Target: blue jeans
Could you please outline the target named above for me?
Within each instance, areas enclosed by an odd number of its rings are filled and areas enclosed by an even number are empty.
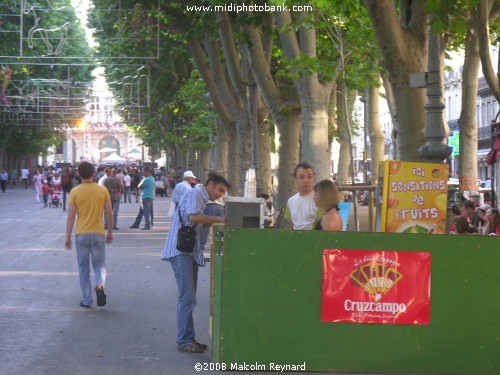
[[[123,195],[124,200],[123,203],[126,203],[127,201],[127,196],[128,198],[128,202],[131,203],[131,197],[130,186],[124,186]]]
[[[116,200],[113,200],[111,201],[112,207],[114,226],[115,229],[117,226],[117,221],[119,209],[120,201],[120,199]],[[107,228],[107,222],[106,215],[104,215],[104,224],[106,230]]]
[[[144,215],[145,221],[145,228],[146,228],[150,229],[153,224],[154,227],[154,220],[153,199],[151,198],[144,198],[141,200],[141,204],[139,213],[135,220],[134,225],[139,226],[141,221]]]
[[[198,273],[198,265],[192,256],[188,254],[181,254],[174,257],[170,260],[175,276],[178,287],[177,323],[178,331],[176,342],[178,347],[182,347],[192,342],[195,338],[193,315],[193,311],[196,305],[196,293]]]
[[[90,257],[92,260],[92,264],[94,271],[95,285],[102,285],[104,286],[106,278],[105,253],[105,236],[100,234],[78,234],[75,241],[78,265],[80,284],[83,296],[82,302],[87,305],[91,305],[92,301],[92,289],[90,279]]]

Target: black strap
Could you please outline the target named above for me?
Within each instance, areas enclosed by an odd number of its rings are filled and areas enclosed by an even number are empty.
[[[182,215],[181,215],[179,206],[181,206],[177,203],[175,203],[176,205],[176,209],[178,212],[179,219],[181,224],[181,226],[185,226],[185,225],[182,219]],[[196,227],[197,223],[191,227],[195,228]]]

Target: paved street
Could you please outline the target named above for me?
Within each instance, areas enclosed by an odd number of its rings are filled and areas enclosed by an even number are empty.
[[[210,362],[210,350],[200,355],[177,353],[175,344],[176,326],[175,312],[177,288],[170,264],[159,260],[169,225],[166,216],[168,202],[166,198],[158,198],[155,203],[156,218],[154,230],[149,232],[129,228],[138,210],[139,204],[121,204],[115,242],[107,248],[107,286],[108,304],[103,308],[84,309],[78,306],[81,296],[78,279],[75,250],[64,250],[64,237],[66,212],[56,208],[43,208],[43,204],[36,204],[32,190],[9,190],[0,196],[0,210],[2,214],[1,241],[0,288],[2,299],[0,311],[0,348],[2,360],[0,374],[193,374],[196,362]],[[200,273],[197,311],[195,321],[199,341],[209,343],[208,322],[209,298],[209,268],[205,267]]]
[[[0,290],[2,301],[0,309],[0,355],[2,359],[0,374],[120,374],[195,374],[195,363],[210,363],[211,355],[209,350],[202,354],[178,353],[175,346],[176,324],[176,297],[177,289],[172,269],[169,264],[159,259],[169,225],[166,214],[170,199],[160,198],[155,199],[155,229],[149,232],[129,228],[138,210],[139,204],[121,204],[117,230],[113,244],[107,247],[107,263],[108,273],[106,291],[109,303],[103,308],[84,309],[78,306],[81,296],[78,279],[75,250],[67,251],[64,247],[66,212],[56,208],[43,208],[43,204],[36,204],[32,190],[8,189],[5,194],[0,193],[0,210],[2,217],[0,233]],[[195,315],[197,338],[200,342],[210,343],[208,324],[209,298],[209,267],[200,268],[197,309]]]

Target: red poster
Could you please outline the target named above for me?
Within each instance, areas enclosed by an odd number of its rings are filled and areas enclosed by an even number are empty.
[[[376,251],[337,249],[325,249],[323,255],[322,321],[327,322],[369,323],[390,324],[416,324],[427,325],[430,321],[430,266],[431,254],[426,252]]]

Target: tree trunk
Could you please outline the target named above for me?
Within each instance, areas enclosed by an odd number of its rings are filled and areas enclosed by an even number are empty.
[[[459,140],[460,144],[459,165],[460,191],[477,191],[477,157],[478,135],[478,126],[476,117],[478,82],[478,75],[480,64],[479,46],[478,35],[475,21],[473,20],[468,30],[465,42],[465,52],[462,79],[462,108],[460,117],[458,123],[460,133]]]
[[[391,133],[391,137],[393,148],[393,155],[392,160],[399,160],[399,156],[397,148],[397,138],[399,118],[398,111],[395,104],[395,101],[392,89],[392,86],[387,75],[387,71],[382,74],[382,80],[386,95],[386,99],[391,117],[393,127]],[[384,152],[385,155],[385,149]]]
[[[344,100],[341,92],[337,92],[337,111],[338,135],[340,147],[336,181],[342,184],[347,184],[349,179],[351,154],[350,149],[350,144],[348,143],[349,135],[347,116],[351,116],[356,96],[355,92],[347,93],[348,108],[344,108]]]
[[[294,193],[293,171],[299,160],[300,134],[300,107],[297,100],[294,96],[296,92],[293,87],[284,86],[283,91],[289,94],[282,94],[279,86],[275,83],[273,73],[262,43],[260,31],[252,26],[246,26],[241,28],[242,33],[245,34],[247,42],[243,44],[242,50],[251,67],[253,76],[259,88],[262,98],[270,113],[280,138],[277,143],[277,149],[279,156],[279,163],[276,167],[275,176],[279,182],[275,206],[279,209],[286,206],[287,199]]]
[[[235,158],[231,158],[232,162],[237,166],[237,183],[232,191],[237,192],[237,196],[243,196],[246,177],[246,171],[250,168],[251,160],[251,146],[252,148],[251,140],[251,129],[248,117],[245,109],[240,110],[241,115],[237,117],[235,122],[236,126],[237,146],[237,154]]]
[[[330,174],[333,169],[332,167],[334,162],[332,158],[332,144],[335,136],[337,136],[337,102],[336,85],[336,81],[333,86],[332,91],[330,96],[330,100],[328,112],[328,146],[329,164],[329,168]]]
[[[298,104],[290,106],[291,111],[287,114],[283,114],[275,119],[275,124],[278,130],[279,138],[276,148],[279,155],[279,163],[276,167],[275,175],[278,179],[279,183],[277,197],[275,205],[278,209],[285,207],[288,199],[295,194],[295,189],[293,175],[294,168],[299,162],[299,154],[300,132],[301,123],[300,108]]]
[[[320,82],[317,72],[312,74],[304,69],[299,78],[293,82],[300,98],[302,117],[301,142],[301,160],[309,162],[315,170],[316,180],[322,180],[330,177],[329,169],[328,122],[328,109],[332,85]],[[304,55],[312,59],[317,58],[315,27],[300,26],[297,33],[293,26],[292,13],[288,11],[280,11],[275,13],[283,50],[286,57],[291,60],[295,60]],[[302,12],[297,16],[301,19],[314,20],[314,13]]]
[[[373,25],[389,76],[393,91],[398,115],[397,143],[399,159],[403,161],[421,161],[417,151],[426,141],[424,136],[425,122],[425,113],[424,106],[426,99],[424,90],[409,87],[409,72],[426,72],[427,62],[427,16],[424,6],[425,1],[400,0],[400,10],[399,15],[393,0],[363,0]]]
[[[379,116],[379,97],[380,93],[378,87],[372,86],[367,89],[367,122],[371,148],[371,180],[377,183],[378,179],[379,163],[384,160],[385,135],[380,127]]]
[[[424,90],[406,87],[393,87],[395,97],[395,101],[399,117],[399,126],[397,136],[397,150],[400,161],[422,161],[416,151],[425,143],[424,131],[425,129],[425,116],[424,105],[426,101]]]
[[[330,158],[328,140],[328,109],[331,91],[331,87],[325,87],[316,80],[305,77],[300,79],[307,82],[300,85],[301,88],[299,93],[301,104],[302,121],[301,136],[301,161],[306,161],[311,164],[315,172],[316,181],[330,178],[329,165]]]
[[[229,129],[228,134],[228,158],[227,179],[231,186],[231,195],[236,196],[241,196],[238,191],[238,140],[237,135],[235,129]]]
[[[267,109],[264,105],[261,100],[258,100],[257,123],[257,161],[256,163],[258,167],[256,172],[257,188],[257,195],[258,197],[261,193],[272,194],[271,175],[271,158],[270,154],[271,150],[271,141],[269,133],[269,128],[270,124],[268,119],[269,113]]]
[[[490,52],[490,46],[491,40],[489,30],[490,26],[490,22],[496,19],[500,13],[500,6],[497,1],[485,0],[481,0],[478,6],[478,12],[479,20],[477,29],[478,33],[479,52],[480,56],[482,69],[485,79],[497,101],[500,103],[500,58],[498,58],[496,75],[493,67]]]
[[[210,160],[210,149],[206,148],[200,150],[198,159],[199,161],[199,173],[197,176],[203,184],[204,183],[205,183],[208,177],[209,168]]]
[[[5,149],[4,147],[0,147],[0,171],[3,168],[7,168],[6,164],[4,159]]]
[[[227,134],[220,124],[218,119],[217,121],[217,126],[218,130],[216,135],[215,146],[215,154],[213,170],[228,179],[228,140]]]

